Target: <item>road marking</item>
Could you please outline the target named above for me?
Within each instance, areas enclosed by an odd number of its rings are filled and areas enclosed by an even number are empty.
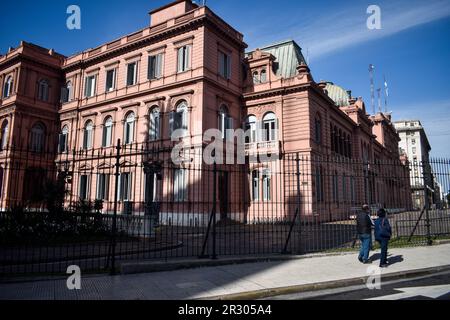
[[[401,293],[384,296],[367,299],[365,300],[396,300],[414,297],[417,296],[421,296],[436,299],[450,292],[450,285],[436,285],[438,286],[416,287],[411,287],[395,289],[393,290],[401,291]]]

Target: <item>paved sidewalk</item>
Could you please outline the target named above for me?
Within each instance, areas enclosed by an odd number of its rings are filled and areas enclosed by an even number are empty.
[[[331,256],[293,259],[284,261],[252,263],[150,273],[112,276],[103,275],[93,276],[82,276],[81,290],[68,291],[65,279],[15,283],[0,283],[0,299],[36,299],[40,300],[55,299],[59,300],[112,299],[151,299],[155,300],[176,299],[193,299],[213,297],[268,290],[285,287],[318,284],[367,277],[367,266],[357,262],[357,253]],[[429,247],[403,248],[394,248],[389,251],[390,259],[393,263],[389,268],[383,270],[383,276],[398,274],[403,274],[408,271],[437,267],[450,266],[450,244]],[[379,257],[379,251],[371,254]],[[379,261],[375,261],[372,265],[377,266]]]

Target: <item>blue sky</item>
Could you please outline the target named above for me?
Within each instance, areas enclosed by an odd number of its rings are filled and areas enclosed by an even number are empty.
[[[281,40],[294,39],[299,43],[308,59],[315,80],[328,80],[352,90],[354,96],[362,96],[370,106],[370,91],[368,69],[370,63],[375,65],[376,87],[382,87],[385,74],[389,85],[389,111],[393,111],[393,120],[410,119],[420,119],[425,127],[432,145],[432,156],[450,158],[450,51],[450,0],[371,1],[347,0],[334,1],[250,0],[208,0],[207,5],[244,35],[250,49]],[[130,0],[126,1],[84,0],[49,0],[33,1],[18,0],[3,2],[0,17],[0,52],[5,53],[9,46],[17,46],[21,39],[54,49],[63,54],[69,55],[94,47],[146,26],[149,22],[148,11],[165,4],[170,0]],[[80,5],[82,16],[82,30],[69,31],[66,27],[66,8],[72,4]],[[371,3],[381,7],[382,30],[370,30],[366,28],[367,8]]]

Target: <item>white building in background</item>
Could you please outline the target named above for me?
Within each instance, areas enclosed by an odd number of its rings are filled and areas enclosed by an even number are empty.
[[[394,125],[400,137],[399,148],[403,150],[411,164],[411,183],[413,203],[417,208],[422,208],[424,204],[424,188],[425,184],[432,188],[434,186],[432,170],[430,164],[430,155],[431,147],[424,128],[419,120],[404,120],[394,122]],[[430,203],[433,203],[433,196],[430,194]]]

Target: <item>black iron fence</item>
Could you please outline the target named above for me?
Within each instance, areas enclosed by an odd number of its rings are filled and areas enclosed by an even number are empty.
[[[335,156],[315,156],[298,153],[288,154],[273,154],[256,160],[249,152],[243,160],[234,155],[225,160],[207,158],[207,151],[204,147],[192,148],[174,153],[172,146],[141,144],[121,145],[117,146],[95,150],[82,150],[59,154],[56,161],[46,154],[12,149],[2,151],[3,163],[1,167],[0,272],[4,275],[42,273],[64,273],[69,265],[79,265],[84,271],[115,270],[124,262],[151,260],[165,261],[177,258],[219,258],[224,256],[294,254],[355,249],[359,245],[355,228],[355,216],[365,202],[371,206],[374,218],[379,207],[387,208],[393,229],[392,246],[429,244],[436,239],[450,236],[450,212],[449,207],[450,161],[441,159],[409,164],[398,161],[364,161]]]

